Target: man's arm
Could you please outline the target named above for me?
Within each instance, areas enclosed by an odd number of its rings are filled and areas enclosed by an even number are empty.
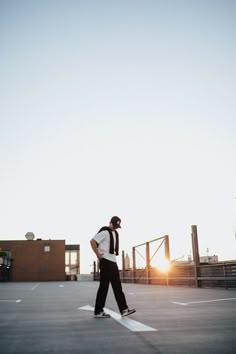
[[[101,260],[101,259],[103,255],[104,254],[101,254],[99,253],[96,241],[93,239],[91,239],[90,242],[92,249],[96,255],[99,260]]]

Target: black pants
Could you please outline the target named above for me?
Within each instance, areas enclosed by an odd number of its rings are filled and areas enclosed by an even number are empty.
[[[110,283],[111,283],[117,304],[120,312],[128,308],[126,301],[125,296],[122,290],[119,273],[118,267],[116,263],[103,258],[100,262],[100,283],[97,294],[96,298],[95,309],[94,313],[97,314],[103,311],[105,304]]]

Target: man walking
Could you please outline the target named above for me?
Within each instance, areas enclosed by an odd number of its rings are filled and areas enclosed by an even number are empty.
[[[104,308],[109,287],[110,282],[111,283],[115,297],[121,316],[127,316],[137,311],[135,310],[130,310],[127,305],[125,296],[122,290],[118,267],[116,261],[116,257],[119,253],[119,236],[117,230],[120,227],[121,220],[118,216],[113,216],[110,221],[109,226],[105,226],[101,228],[97,234],[92,238],[90,242],[91,246],[99,261],[100,271],[100,283],[97,294],[95,304],[94,317],[99,318],[107,318],[111,316],[104,312]]]

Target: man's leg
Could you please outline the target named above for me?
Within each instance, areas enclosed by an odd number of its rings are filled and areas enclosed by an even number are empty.
[[[100,283],[96,298],[95,307],[94,313],[95,315],[101,312],[103,312],[103,308],[104,308],[108,291],[109,287],[109,269],[107,265],[107,261],[104,259],[103,258],[100,262]]]
[[[128,309],[125,296],[122,290],[122,287],[120,279],[118,267],[116,263],[113,263],[112,266],[112,270],[111,283],[115,297],[120,313],[122,313],[123,310]]]

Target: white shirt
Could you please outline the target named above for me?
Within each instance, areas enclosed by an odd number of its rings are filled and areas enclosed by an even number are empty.
[[[105,230],[98,233],[92,238],[98,243],[98,250],[100,254],[103,254],[102,258],[104,258],[110,261],[115,262],[116,262],[116,256],[115,254],[111,254],[109,253],[110,247],[110,236],[109,231]],[[114,248],[115,250],[116,242],[116,236],[114,231],[112,231],[114,243]]]

